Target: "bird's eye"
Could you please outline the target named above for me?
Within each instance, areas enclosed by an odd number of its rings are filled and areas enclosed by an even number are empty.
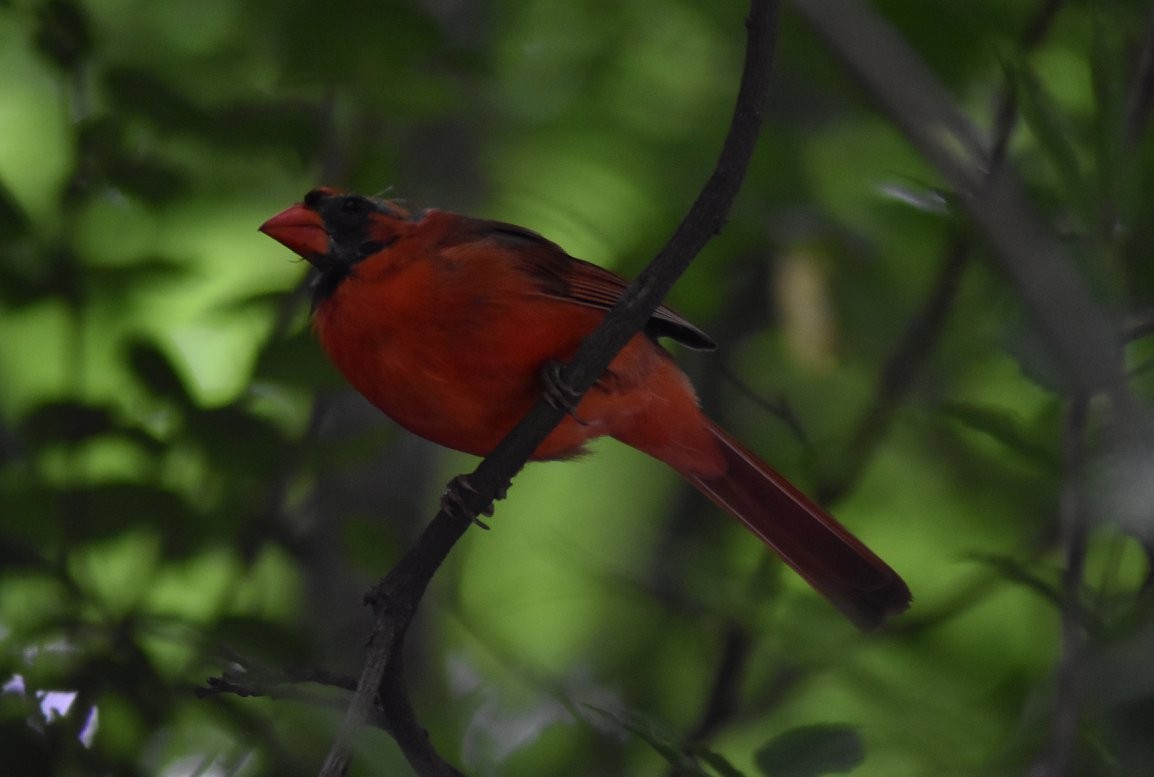
[[[348,215],[359,215],[365,213],[369,209],[369,205],[368,201],[360,197],[349,197],[342,201],[341,206],[342,212]]]

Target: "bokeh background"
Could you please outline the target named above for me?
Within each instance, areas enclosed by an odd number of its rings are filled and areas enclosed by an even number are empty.
[[[329,3],[256,0],[6,0],[0,4],[0,764],[11,775],[314,775],[336,731],[340,691],[286,684],[284,698],[198,697],[194,689],[231,667],[358,674],[370,618],[360,599],[434,513],[444,482],[475,462],[412,438],[349,392],[308,334],[307,267],[255,228],[321,182],[527,225],[581,257],[634,275],[664,241],[708,175],[726,129],[741,67],[746,6],[737,0],[339,0]],[[470,531],[435,579],[409,642],[408,662],[415,704],[439,751],[470,775],[1027,775],[1154,774],[1154,640],[1148,562],[1152,502],[1130,486],[1154,475],[1145,464],[1123,478],[1102,450],[1103,407],[1072,413],[1041,337],[947,188],[788,3],[784,5],[765,133],[729,222],[675,289],[670,302],[722,343],[717,354],[678,353],[712,415],[833,510],[910,581],[915,606],[881,634],[860,635],[755,541],[656,463],[609,440],[580,462],[530,465],[498,508],[490,532]],[[885,0],[869,7],[897,28],[992,145],[1001,136],[1036,208],[1066,243],[1102,307],[1127,325],[1127,363],[1137,396],[1151,398],[1151,191],[1149,4],[1132,0]],[[356,775],[411,774],[388,735],[372,730],[359,739]]]

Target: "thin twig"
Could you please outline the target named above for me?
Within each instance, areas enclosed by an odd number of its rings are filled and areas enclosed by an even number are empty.
[[[824,503],[836,502],[852,490],[888,431],[896,411],[910,391],[944,332],[972,256],[972,236],[969,230],[962,230],[951,240],[940,261],[940,269],[925,301],[906,327],[904,336],[886,362],[874,390],[872,400],[849,438],[843,464],[833,479],[819,485],[816,496]],[[1018,104],[1012,85],[1007,85],[999,99],[994,122],[987,177],[992,176],[1001,166],[1018,119]],[[1019,48],[1025,54],[1044,41],[1064,0],[1043,0],[1019,36]]]
[[[784,393],[780,393],[772,398],[761,395],[722,361],[717,366],[718,373],[729,381],[737,390],[743,396],[763,411],[777,418],[791,433],[801,445],[808,449],[813,444],[803,424]]]
[[[1079,723],[1084,692],[1086,623],[1082,594],[1088,530],[1082,496],[1087,400],[1083,397],[1075,397],[1070,403],[1066,416],[1063,451],[1065,474],[1060,506],[1062,540],[1066,555],[1066,562],[1062,577],[1063,599],[1061,614],[1061,653],[1057,669],[1053,720],[1050,743],[1046,751],[1030,771],[1030,777],[1063,777],[1074,773],[1074,757],[1077,748]]]
[[[586,338],[560,378],[579,395],[594,384],[618,352],[646,322],[677,279],[712,236],[719,232],[742,182],[759,133],[775,41],[777,1],[751,0],[747,26],[746,58],[733,118],[717,166],[683,221],[653,261],[631,285],[595,332]],[[400,657],[404,636],[431,577],[471,523],[441,509],[422,534],[415,545],[369,595],[377,615],[364,667],[340,733],[320,773],[321,777],[341,777],[351,761],[351,735],[364,724],[375,707],[378,688],[385,695],[384,702],[391,724],[406,724],[397,738],[407,759],[422,777],[460,774],[440,757],[411,713]],[[480,515],[499,497],[539,444],[562,419],[563,412],[542,399],[467,479],[472,491],[464,494],[465,508]]]
[[[904,337],[886,362],[874,390],[873,398],[850,437],[844,456],[844,462],[836,477],[820,484],[815,492],[819,501],[826,504],[838,501],[853,489],[877,448],[885,437],[896,411],[904,400],[941,337],[959,291],[963,274],[969,263],[970,241],[964,236],[958,236],[950,245],[929,295],[907,327]]]
[[[1134,437],[1150,437],[1150,425],[1127,383],[1115,321],[1099,307],[1063,243],[1036,212],[1011,166],[1005,163],[989,175],[989,155],[972,125],[960,112],[948,92],[903,39],[882,17],[855,0],[795,0],[795,6],[885,109],[889,117],[956,191],[959,203],[994,250],[997,260],[1035,320],[1063,377],[1074,392],[1089,394],[1106,393],[1114,405],[1120,428],[1128,429]]]
[[[924,303],[907,326],[905,335],[884,366],[874,391],[873,399],[849,439],[844,465],[833,480],[820,483],[816,490],[817,499],[824,503],[835,502],[851,491],[884,437],[898,408],[910,390],[944,331],[972,255],[972,240],[968,231],[960,231],[944,251],[938,274]],[[747,668],[748,658],[753,642],[748,637],[745,624],[731,620],[726,625],[721,662],[713,678],[705,709],[688,738],[692,742],[704,739],[720,728],[735,709],[734,696]],[[996,170],[1004,159],[1018,116],[1017,101],[1011,88],[1007,87],[998,102],[990,152],[990,171]],[[1019,37],[1019,45],[1023,53],[1033,49],[1045,39],[1064,0],[1043,0]],[[804,444],[809,445],[803,427],[784,398],[774,402],[761,399],[742,383],[733,379],[740,389],[789,426]]]

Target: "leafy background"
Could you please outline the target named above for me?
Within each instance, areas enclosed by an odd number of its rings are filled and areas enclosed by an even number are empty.
[[[307,698],[198,697],[194,689],[239,660],[279,669],[357,673],[370,618],[359,599],[432,514],[444,482],[471,462],[404,435],[344,386],[308,334],[304,267],[254,228],[319,182],[520,223],[628,276],[644,265],[692,201],[719,148],[741,68],[743,4],[735,0],[298,2],[8,0],[0,5],[0,753],[21,775],[274,775],[315,773],[337,726],[339,692],[309,685]],[[671,302],[723,343],[718,355],[680,354],[711,413],[839,515],[910,581],[915,607],[883,633],[864,637],[661,466],[610,441],[580,462],[531,466],[518,479],[487,533],[472,530],[436,579],[408,647],[415,702],[439,750],[471,775],[853,774],[1148,774],[1154,772],[1154,639],[1149,580],[1150,499],[1102,450],[1098,406],[1078,425],[1029,318],[933,171],[786,4],[764,137],[731,221],[676,288]],[[1000,103],[1017,98],[1007,153],[1102,304],[1131,325],[1127,356],[1135,392],[1150,399],[1151,194],[1154,178],[1146,108],[1149,6],[1136,1],[888,0],[873,7],[903,34],[979,128],[993,137]],[[410,773],[383,732],[365,732],[354,774]],[[1064,498],[1092,528],[1086,545],[1071,545],[1059,517]],[[1087,551],[1084,577],[1062,584],[1072,546]]]

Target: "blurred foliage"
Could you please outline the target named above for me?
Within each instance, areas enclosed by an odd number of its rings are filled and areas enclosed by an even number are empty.
[[[340,718],[328,705],[194,694],[241,655],[272,668],[320,667],[355,676],[369,622],[359,597],[431,515],[444,482],[469,462],[404,435],[348,391],[308,335],[304,269],[254,228],[320,182],[526,224],[585,258],[634,274],[665,239],[707,175],[726,127],[742,58],[744,5],[736,0],[291,2],[10,0],[0,6],[0,750],[11,775],[314,775]],[[1071,430],[1040,339],[927,166],[786,6],[765,135],[731,222],[676,289],[673,303],[722,341],[721,355],[684,355],[707,408],[807,490],[837,495],[836,512],[909,579],[915,608],[883,634],[863,636],[659,466],[610,442],[582,462],[530,466],[497,512],[492,533],[471,532],[438,576],[410,644],[415,702],[439,750],[472,775],[1025,774],[1065,748],[1065,774],[1154,774],[1154,632],[1146,551],[1151,538],[1150,461],[1099,456],[1097,426]],[[1068,242],[1102,303],[1135,327],[1127,353],[1142,400],[1151,398],[1154,165],[1142,52],[1147,3],[886,0],[875,7],[908,38],[977,124],[992,135],[1000,99],[1017,98],[1008,151],[1040,209]],[[1072,492],[1092,529],[1076,602],[1088,632],[1076,656],[1061,639],[1065,557],[1059,508]],[[381,732],[365,732],[354,774],[409,774],[396,746]],[[930,304],[927,349],[896,381],[882,379]],[[1045,5],[1056,12],[1037,41],[1025,34]],[[1068,472],[1070,446],[1085,446],[1086,472]],[[936,304],[951,250],[965,255]],[[1072,740],[1053,734],[1073,714]],[[738,373],[754,396],[723,376]]]

